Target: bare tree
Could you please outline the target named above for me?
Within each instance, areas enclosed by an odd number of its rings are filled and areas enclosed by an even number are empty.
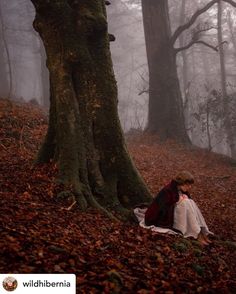
[[[211,8],[214,4],[218,3],[218,0],[212,0],[204,6],[196,11],[185,23],[181,25],[171,34],[169,17],[168,12],[168,1],[143,0],[142,2],[145,33],[148,60],[150,81],[149,100],[149,106],[148,129],[152,132],[156,132],[163,138],[175,138],[184,142],[189,142],[184,125],[182,100],[176,68],[176,54],[185,50],[196,44],[200,44],[212,49],[217,52],[219,46],[211,44],[202,38],[202,33],[210,29],[209,25],[196,25],[192,32],[192,36],[190,40],[184,44],[177,47],[174,46],[178,38],[194,24],[198,17]],[[234,1],[228,0],[224,1],[234,6]]]

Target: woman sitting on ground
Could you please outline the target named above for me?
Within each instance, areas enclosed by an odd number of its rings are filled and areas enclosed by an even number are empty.
[[[171,229],[178,232],[181,232],[184,237],[192,237],[198,240],[203,245],[209,245],[211,242],[207,236],[211,233],[209,230],[203,217],[201,212],[196,204],[191,198],[189,192],[194,181],[193,175],[187,171],[182,171],[166,186],[157,194],[152,203],[148,208],[145,214],[145,224],[149,226],[153,225],[159,227]]]

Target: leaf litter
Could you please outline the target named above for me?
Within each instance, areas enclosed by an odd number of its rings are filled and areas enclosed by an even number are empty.
[[[0,98],[0,227],[1,235],[0,244],[1,252],[0,267],[1,273],[75,273],[77,278],[77,293],[223,293],[236,293],[236,216],[236,167],[234,162],[225,156],[219,155],[194,147],[186,147],[171,141],[161,143],[157,137],[145,134],[128,138],[127,142],[129,150],[138,169],[148,186],[153,196],[181,169],[187,169],[194,174],[196,181],[191,196],[199,205],[210,228],[215,234],[213,244],[203,249],[195,240],[185,239],[179,236],[164,235],[150,232],[132,223],[114,222],[92,208],[82,213],[75,204],[70,210],[65,209],[71,204],[65,199],[59,199],[55,196],[61,190],[54,180],[58,171],[54,163],[34,167],[33,163],[47,128],[47,115],[42,109],[27,103],[19,105]]]

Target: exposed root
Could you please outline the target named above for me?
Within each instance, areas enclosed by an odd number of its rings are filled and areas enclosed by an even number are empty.
[[[74,201],[73,202],[66,210],[69,210],[77,203],[79,207],[82,211],[85,211],[88,207],[89,206],[95,208],[100,211],[111,219],[115,221],[119,221],[119,219],[117,218],[105,208],[98,203],[92,194],[92,193],[88,187],[80,182],[80,183],[73,184],[73,190],[66,190],[59,193],[58,196],[60,198],[68,198],[72,197]]]
[[[72,197],[71,191],[67,190],[63,190],[65,191],[60,191],[62,192],[58,193],[57,197],[62,199],[66,199],[70,197],[71,195]]]
[[[72,205],[66,210],[69,210],[77,203],[79,207],[82,211],[85,211],[87,207],[87,202],[83,195],[78,187],[76,189],[75,187],[73,191],[69,190],[62,191],[56,196],[59,198],[65,199],[72,198],[73,202]]]
[[[120,220],[125,221],[134,221],[135,219],[134,215],[132,211],[133,210],[130,210],[126,208],[124,208],[120,203],[114,207],[115,212],[118,214],[117,216]]]
[[[87,209],[88,205],[88,203],[85,197],[84,198],[84,193],[82,191],[82,189],[81,189],[79,184],[75,184],[74,187],[73,193],[75,196],[75,198],[78,203],[79,208],[83,211],[85,211]]]
[[[87,198],[87,199],[90,206],[97,209],[103,213],[111,219],[115,221],[119,221],[118,218],[117,218],[111,213],[106,209],[99,204],[96,200],[90,192]]]

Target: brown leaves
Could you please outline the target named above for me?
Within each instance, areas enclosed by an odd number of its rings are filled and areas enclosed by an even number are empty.
[[[0,230],[1,234],[0,243],[1,256],[0,263],[0,272],[37,273],[75,273],[77,277],[77,293],[185,293],[187,288],[189,293],[200,293],[215,292],[234,293],[236,288],[235,277],[235,245],[236,171],[225,158],[196,149],[190,150],[173,142],[161,143],[154,137],[146,136],[129,143],[129,148],[138,167],[149,187],[154,194],[175,175],[176,171],[183,167],[189,170],[195,175],[196,181],[192,195],[201,208],[209,226],[219,237],[215,239],[213,245],[203,249],[196,242],[173,236],[156,234],[135,225],[113,222],[90,208],[86,213],[79,211],[75,204],[70,210],[63,209],[69,204],[54,198],[59,189],[54,180],[57,170],[54,164],[32,167],[32,162],[46,130],[46,121],[40,110],[28,105],[21,106],[12,105],[6,108],[7,102],[0,100],[0,109],[6,109],[0,113],[0,133],[1,137],[0,150],[1,154],[0,163]]]

